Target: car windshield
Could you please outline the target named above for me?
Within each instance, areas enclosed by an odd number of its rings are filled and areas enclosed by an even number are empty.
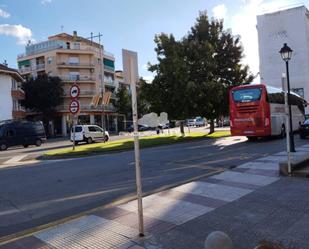
[[[236,90],[232,91],[233,98],[235,102],[251,102],[255,101],[260,100],[261,96],[262,89],[260,88],[248,88],[250,89],[246,89]]]

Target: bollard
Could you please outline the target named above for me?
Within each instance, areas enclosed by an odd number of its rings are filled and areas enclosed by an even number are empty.
[[[208,235],[205,241],[205,249],[233,249],[233,243],[231,239],[228,235],[223,232],[219,231],[214,231]]]

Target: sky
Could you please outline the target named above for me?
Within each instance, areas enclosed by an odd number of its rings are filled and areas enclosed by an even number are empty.
[[[256,28],[256,15],[302,4],[309,6],[309,0],[228,0],[224,1],[214,0],[91,0],[0,0],[0,63],[6,60],[9,66],[16,68],[17,64],[16,59],[17,55],[25,51],[25,45],[28,41],[37,42],[47,40],[48,36],[64,32],[72,34],[75,29],[81,37],[89,37],[91,32],[95,34],[101,33],[105,50],[114,54],[115,58],[116,69],[122,69],[122,48],[138,52],[139,68],[139,74],[150,81],[153,76],[147,69],[147,63],[156,63],[154,36],[160,33],[172,33],[178,40],[186,35],[195,22],[200,11],[207,11],[209,16],[216,18],[223,19],[225,28],[230,30],[235,35],[240,35],[244,50],[244,56],[243,63],[248,64],[252,73],[257,74],[259,70],[257,33]]]

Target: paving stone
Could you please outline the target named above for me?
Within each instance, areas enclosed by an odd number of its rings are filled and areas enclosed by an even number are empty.
[[[250,174],[242,173],[227,171],[211,177],[212,178],[222,180],[251,184],[262,186],[264,186],[274,182],[278,180],[280,178],[276,177],[273,177],[256,175]]]
[[[209,183],[207,182],[198,181],[196,182],[192,182],[175,188],[174,190],[187,193],[185,192],[191,193],[195,195],[199,195],[229,202],[233,201],[253,191],[250,190],[234,187],[227,186],[216,184]]]

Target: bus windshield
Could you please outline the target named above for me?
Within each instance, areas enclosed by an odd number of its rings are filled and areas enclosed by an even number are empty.
[[[260,100],[261,96],[262,89],[260,88],[246,88],[248,89],[244,89],[236,90],[232,91],[233,98],[235,102],[251,102],[255,101]]]

